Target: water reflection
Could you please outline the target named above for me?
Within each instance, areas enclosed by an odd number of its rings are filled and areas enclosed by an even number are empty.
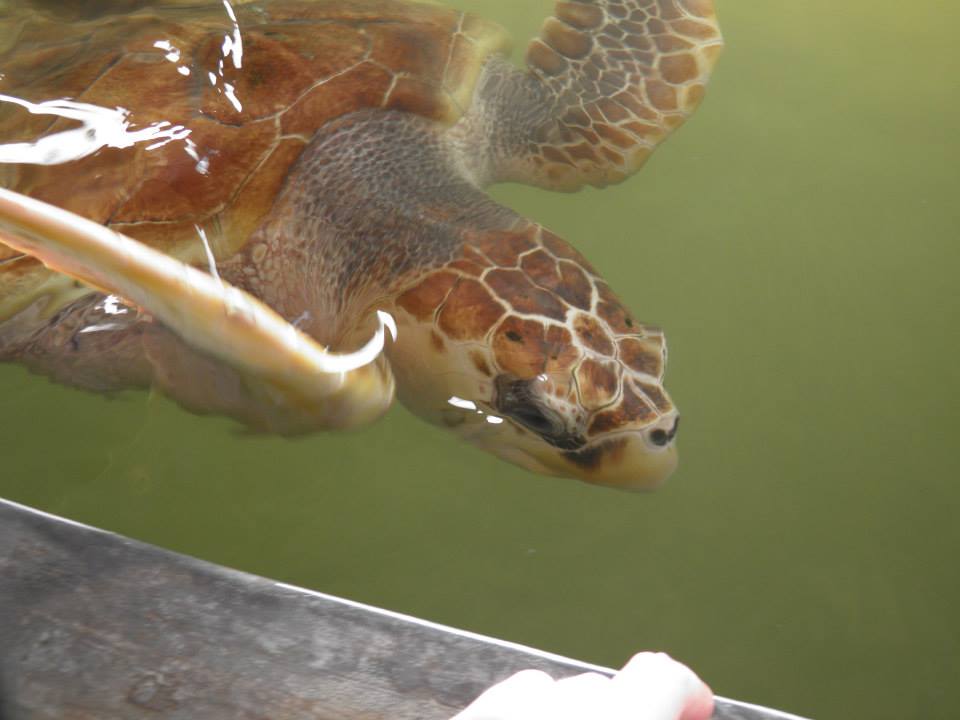
[[[192,130],[183,124],[162,119],[137,129],[129,109],[119,106],[112,108],[80,101],[67,97],[35,102],[8,94],[0,94],[0,103],[12,103],[35,115],[51,115],[78,122],[80,126],[47,135],[31,141],[0,144],[0,163],[54,165],[80,160],[104,148],[125,149],[139,143],[149,143],[145,150],[156,150],[173,141],[184,141],[184,151],[196,162],[195,169],[200,175],[209,173],[209,158],[202,155],[191,136]],[[226,81],[224,75],[225,61],[229,60],[234,69],[241,70],[243,61],[243,38],[237,17],[229,0],[221,0],[231,26],[230,31],[224,34],[216,70],[206,70],[211,85],[226,98],[237,112],[242,112],[243,106],[234,84]],[[187,64],[181,64],[182,50],[170,39],[157,39],[153,44],[175,68],[181,76],[190,77],[193,71]]]
[[[503,423],[504,419],[496,415],[490,414],[478,408],[476,403],[473,401],[455,396],[448,397],[447,403],[451,406],[455,408],[482,416],[488,424],[498,425]]]
[[[210,273],[215,279],[220,280],[220,275],[216,264],[216,260],[209,243],[205,230],[199,225],[194,225],[203,246],[208,265],[208,269]]]
[[[21,98],[0,94],[0,101],[18,105],[33,114],[53,115],[80,122],[80,127],[51,134],[30,142],[0,144],[0,162],[48,165],[55,165],[82,159],[105,147],[121,149],[130,147],[138,143],[149,142],[146,150],[155,150],[173,141],[184,140],[186,152],[197,161],[197,171],[203,173],[207,171],[207,161],[199,157],[195,144],[189,139],[190,129],[167,121],[159,121],[137,130],[131,130],[130,112],[121,107],[111,109],[92,104],[63,99],[34,103]]]
[[[242,105],[236,94],[234,85],[224,80],[224,59],[229,57],[232,61],[234,68],[240,69],[242,65],[243,43],[238,21],[233,9],[228,0],[223,0],[223,4],[233,25],[233,30],[231,34],[224,35],[223,42],[221,49],[223,57],[218,61],[217,75],[211,72],[207,72],[211,85],[217,86],[218,80],[223,80],[223,94],[238,112],[242,112]]]
[[[161,49],[166,51],[165,58],[172,63],[178,63],[181,56],[180,50],[168,41],[164,40],[159,40],[154,43],[154,47]],[[189,76],[191,72],[188,66],[182,65],[178,65],[176,69],[182,75]]]

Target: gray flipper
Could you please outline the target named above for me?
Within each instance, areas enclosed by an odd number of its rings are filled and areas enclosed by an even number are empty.
[[[657,145],[695,110],[703,96],[706,83],[723,45],[712,0],[584,0],[580,2],[557,2],[555,14],[544,22],[540,37],[531,41],[527,53],[528,73],[518,71],[504,61],[492,60],[478,90],[478,101],[453,132],[466,144],[479,135],[490,144],[474,155],[483,159],[470,168],[481,182],[518,181],[556,190],[574,190],[588,183],[599,187],[620,181],[637,170]]]

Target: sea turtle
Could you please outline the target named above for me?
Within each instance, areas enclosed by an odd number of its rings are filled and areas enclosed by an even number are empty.
[[[228,415],[261,430],[288,434],[360,425],[382,414],[396,393],[409,409],[501,457],[537,472],[628,488],[652,488],[673,471],[678,414],[662,385],[666,348],[661,330],[637,322],[585,258],[557,235],[491,200],[481,189],[498,181],[515,181],[563,191],[618,182],[636,170],[661,140],[697,107],[721,45],[712,0],[585,0],[560,2],[528,49],[522,71],[507,60],[508,39],[499,25],[436,4],[395,0],[266,0],[144,5],[133,0],[108,17],[8,10],[0,39],[0,242],[0,346],[0,360],[20,362],[63,383],[104,391],[154,384],[190,410]]]

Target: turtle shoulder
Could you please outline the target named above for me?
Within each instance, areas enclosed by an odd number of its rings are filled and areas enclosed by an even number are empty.
[[[509,48],[506,33],[496,24],[432,3],[395,0],[279,0],[275,2],[234,2],[232,17],[220,2],[198,7],[163,6],[87,21],[66,22],[41,13],[7,19],[16,40],[0,46],[0,94],[20,102],[0,102],[0,144],[43,142],[53,152],[76,153],[76,143],[88,143],[89,155],[66,161],[51,156],[44,164],[0,164],[0,185],[71,210],[191,263],[206,263],[205,239],[216,259],[228,258],[241,249],[269,210],[292,165],[318,128],[336,117],[362,109],[379,108],[419,114],[447,125],[455,123],[466,109],[486,58]],[[0,320],[43,295],[55,295],[56,282],[40,264],[0,248]],[[63,280],[65,297],[76,295],[72,282]],[[69,139],[72,146],[59,148],[57,138]],[[50,103],[68,97],[69,106]]]

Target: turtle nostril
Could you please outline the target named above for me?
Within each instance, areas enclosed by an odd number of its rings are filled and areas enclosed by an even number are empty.
[[[669,443],[671,437],[665,430],[658,428],[650,432],[649,438],[654,445],[661,447]]]
[[[673,439],[677,433],[679,422],[679,416],[674,422],[672,427],[668,432],[662,428],[656,428],[649,433],[649,438],[652,443],[659,447],[663,447],[669,444]]]

